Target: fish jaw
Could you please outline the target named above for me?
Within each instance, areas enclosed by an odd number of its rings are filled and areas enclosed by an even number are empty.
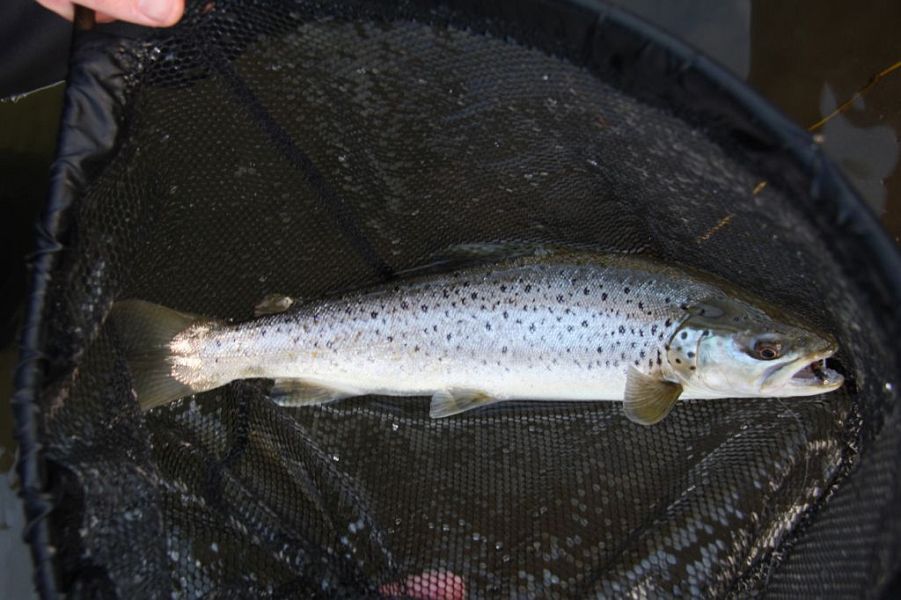
[[[766,378],[761,386],[761,393],[768,396],[779,397],[806,396],[816,395],[831,392],[842,386],[844,378],[841,374],[834,370],[825,366],[825,360],[832,357],[837,349],[837,343],[829,341],[824,348],[803,356],[772,371]]]

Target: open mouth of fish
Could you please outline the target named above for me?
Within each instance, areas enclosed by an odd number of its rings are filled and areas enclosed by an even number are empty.
[[[834,353],[834,348],[829,348],[823,351],[778,368],[771,376],[767,378],[770,385],[786,385],[799,388],[816,388],[824,392],[835,389],[842,385],[844,378],[841,374],[827,366],[827,361]]]
[[[798,384],[807,386],[816,385],[827,386],[836,385],[840,385],[843,379],[842,375],[836,371],[827,367],[826,359],[822,359],[809,364],[797,371],[789,380],[789,384]]]

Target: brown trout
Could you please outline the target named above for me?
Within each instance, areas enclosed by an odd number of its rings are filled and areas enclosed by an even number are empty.
[[[623,400],[626,415],[635,422],[652,425],[666,416],[678,399],[809,396],[836,390],[844,378],[824,363],[838,348],[832,338],[777,318],[760,304],[735,297],[717,285],[671,266],[638,257],[569,254],[524,258],[424,276],[373,289],[294,306],[288,311],[233,325],[136,300],[119,301],[112,310],[112,321],[124,342],[138,400],[144,410],[246,378],[273,378],[272,400],[283,406],[313,405],[358,395],[431,396],[431,417],[444,417],[504,400]]]

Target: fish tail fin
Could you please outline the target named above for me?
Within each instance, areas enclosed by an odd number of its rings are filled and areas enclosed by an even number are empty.
[[[126,300],[115,303],[109,316],[124,348],[138,402],[143,412],[199,391],[176,379],[174,375],[176,366],[173,359],[176,355],[172,347],[172,342],[177,335],[203,318],[170,309],[153,303],[137,300]]]

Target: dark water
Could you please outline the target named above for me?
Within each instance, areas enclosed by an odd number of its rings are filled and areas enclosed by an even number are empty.
[[[714,57],[761,92],[803,128],[815,124],[866,85],[874,75],[901,61],[901,47],[896,30],[901,20],[901,3],[896,0],[872,0],[863,4],[829,0],[614,0],[617,4],[637,13]],[[25,290],[24,254],[29,250],[32,228],[47,185],[47,170],[52,157],[62,95],[61,86],[37,92],[15,102],[0,102],[0,211],[0,248],[8,260],[0,274],[0,397],[9,397],[15,354],[12,336],[19,319]],[[886,226],[893,238],[901,244],[901,143],[901,68],[872,86],[845,111],[816,130],[827,153],[836,160]],[[27,550],[21,540],[23,516],[10,476],[15,449],[8,410],[0,412],[0,565],[0,598],[28,597],[30,592],[30,565]]]

